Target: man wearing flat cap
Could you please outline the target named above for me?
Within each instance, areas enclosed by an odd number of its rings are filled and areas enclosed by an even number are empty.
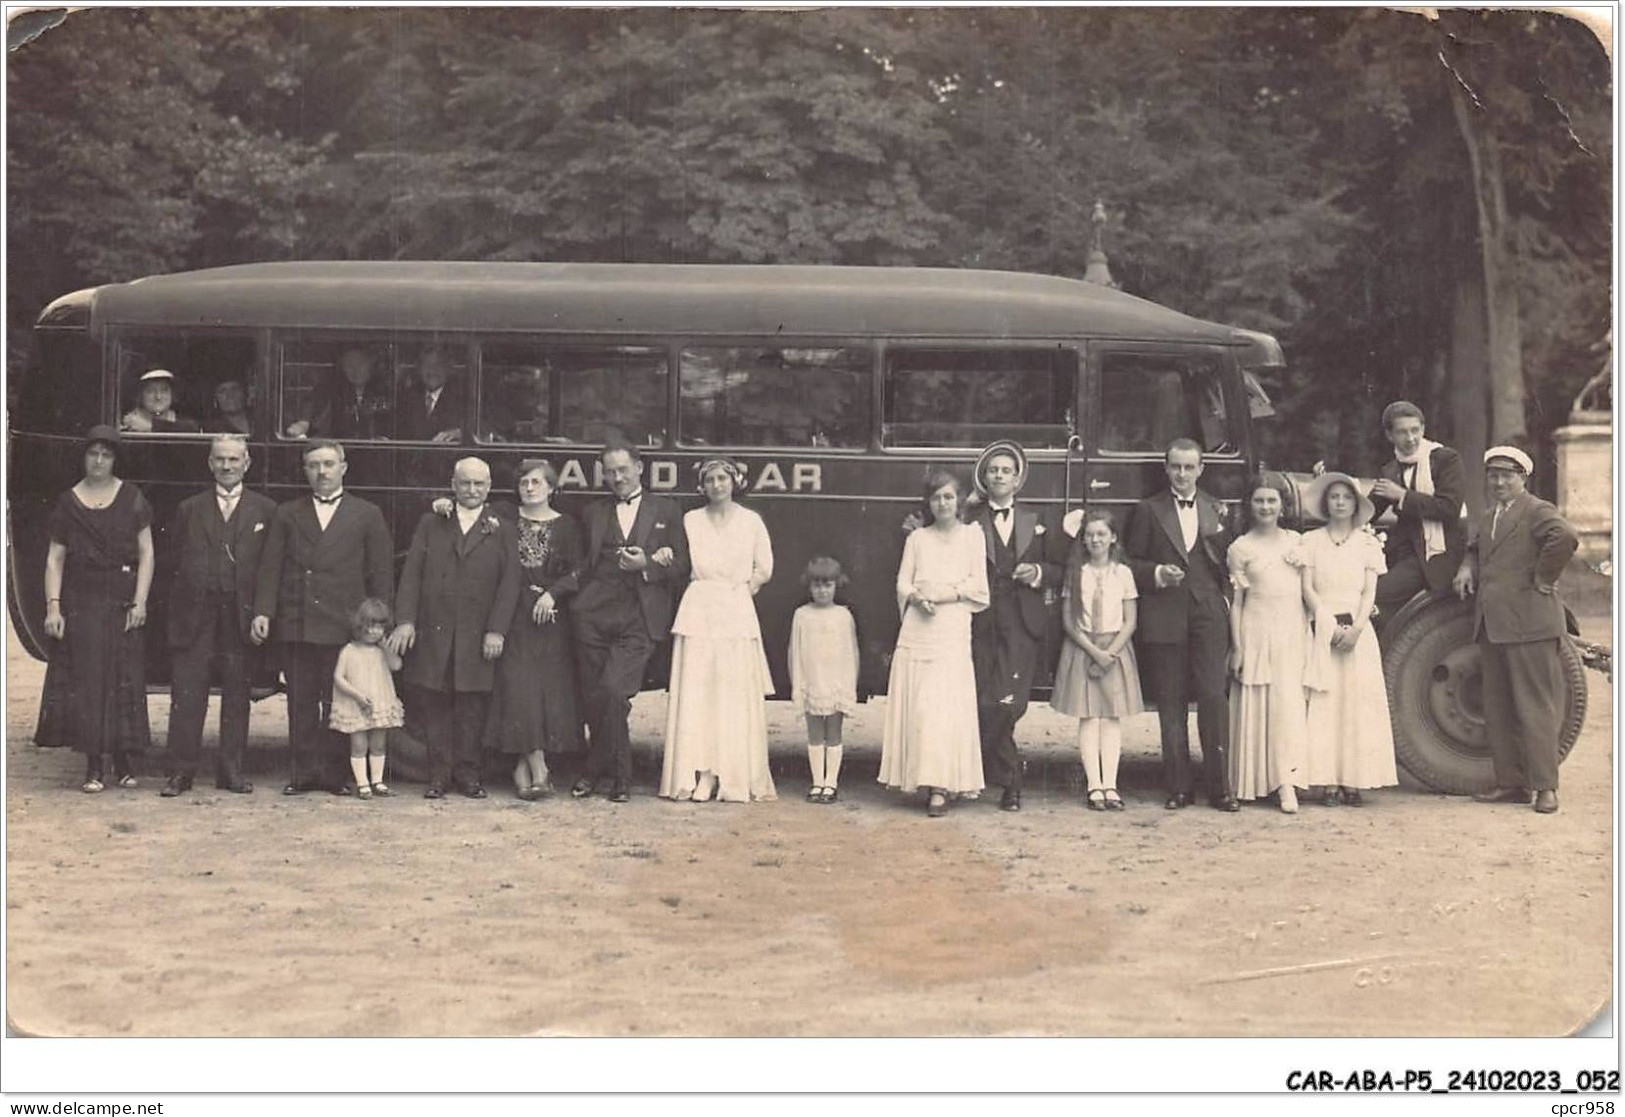
[[[120,430],[143,433],[159,433],[174,432],[195,433],[200,429],[196,422],[178,417],[173,407],[174,373],[160,368],[143,373],[138,382],[139,396],[137,406],[120,418]]]
[[[1565,612],[1555,583],[1578,546],[1578,535],[1552,504],[1525,491],[1534,463],[1524,451],[1512,446],[1496,446],[1485,453],[1484,465],[1492,506],[1485,511],[1452,584],[1460,596],[1476,595],[1474,634],[1480,650],[1485,725],[1494,765],[1495,788],[1474,797],[1483,802],[1528,804],[1533,790],[1535,811],[1545,814],[1557,811],[1558,741],[1566,694],[1560,643],[1565,631]]]

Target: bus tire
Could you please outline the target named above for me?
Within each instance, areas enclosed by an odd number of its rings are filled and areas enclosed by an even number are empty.
[[[1451,598],[1441,598],[1418,613],[1384,642],[1383,661],[1397,760],[1409,775],[1433,790],[1449,794],[1470,794],[1494,787],[1493,767],[1485,733],[1478,646],[1474,643],[1474,603]],[[1559,645],[1566,692],[1558,749],[1560,764],[1576,743],[1584,722],[1588,698],[1584,664],[1572,641],[1564,636]]]

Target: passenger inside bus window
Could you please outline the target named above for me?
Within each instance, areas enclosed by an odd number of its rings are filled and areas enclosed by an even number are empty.
[[[283,357],[283,413],[287,438],[324,437],[345,440],[383,440],[393,436],[393,419],[388,353],[383,347],[358,344],[318,343],[286,346]]]
[[[217,416],[216,388],[232,380],[246,388],[259,364],[254,339],[223,333],[144,333],[120,332],[116,337],[121,428],[132,433],[197,433],[201,422],[212,423]],[[167,392],[168,403],[161,402]]]
[[[1030,449],[1064,447],[1072,431],[1069,419],[1076,394],[1076,351],[1060,348],[1008,350],[973,349],[959,350],[894,348],[888,351],[884,388],[883,438],[887,446],[981,446],[999,439],[1011,439]]]
[[[1220,377],[1214,367],[1172,355],[1143,353],[1109,353],[1103,358],[1098,448],[1105,452],[1132,453],[1160,453],[1177,437],[1195,440],[1209,453],[1225,453],[1233,451]]]
[[[644,346],[556,347],[531,344],[488,344],[482,348],[479,436],[485,442],[600,444],[609,441],[624,441],[637,445],[657,445],[664,439],[666,407],[665,355],[661,350]]]
[[[406,370],[397,407],[397,438],[438,442],[462,442],[466,411],[466,362],[458,362],[458,355],[450,346],[429,343],[420,349],[415,363]]]
[[[680,369],[679,431],[681,442],[692,445],[862,447],[868,444],[873,355],[870,350],[854,347],[695,347],[682,350]]]
[[[214,413],[204,422],[204,431],[211,433],[238,433],[252,437],[251,392],[243,379],[229,377],[218,382],[214,389]]]
[[[138,381],[136,406],[121,417],[120,430],[143,433],[194,433],[200,429],[195,421],[178,415],[174,407],[174,373],[166,369],[152,369],[142,374]]]

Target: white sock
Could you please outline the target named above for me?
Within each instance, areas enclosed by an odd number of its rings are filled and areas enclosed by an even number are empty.
[[[377,784],[384,783],[385,765],[386,755],[382,752],[370,754],[368,760],[370,775],[370,783]]]
[[[351,756],[350,763],[355,784],[359,788],[368,786],[366,775],[367,758],[363,756]]]
[[[1103,783],[1101,769],[1101,720],[1096,718],[1080,719],[1077,738],[1088,790],[1092,791],[1107,786]]]
[[[820,744],[809,744],[807,747],[811,787],[815,789],[825,786],[824,775],[827,766],[826,747]]]
[[[822,786],[832,788],[837,788],[839,774],[842,762],[843,748],[841,744],[833,744],[824,747],[825,766],[825,777]]]
[[[1099,742],[1101,774],[1104,787],[1116,789],[1121,751],[1122,734],[1120,720],[1113,718],[1099,720],[1100,732]]]

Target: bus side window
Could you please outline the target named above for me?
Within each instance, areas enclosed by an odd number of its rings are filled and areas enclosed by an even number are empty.
[[[1077,364],[1075,351],[1059,347],[1036,349],[912,349],[896,347],[888,349],[884,385],[883,443],[887,446],[981,446],[1002,438],[1013,439],[1029,449],[1065,447],[1071,432],[1069,418],[1075,397]]]
[[[116,348],[119,426],[133,434],[239,430],[239,425],[227,425],[218,402],[223,398],[236,409],[236,423],[250,423],[253,412],[251,400],[259,379],[258,349],[252,338],[226,334],[146,333],[119,333]],[[156,382],[142,379],[148,372],[160,369],[168,371],[168,406],[156,411],[148,409],[155,396],[143,390]],[[228,381],[240,386],[237,393],[216,391]]]
[[[290,341],[282,346],[280,407],[277,422],[281,437],[296,439],[320,437],[360,441],[389,439],[394,436],[393,377],[389,345],[337,339]]]
[[[38,348],[23,375],[12,379],[7,385],[17,393],[13,403],[13,422],[17,429],[32,432],[80,435],[91,426],[101,421],[102,383],[101,348],[85,330],[40,330],[35,335]]]
[[[1175,438],[1193,438],[1209,453],[1227,453],[1233,450],[1219,372],[1215,364],[1167,354],[1147,353],[1108,353],[1103,356],[1100,394],[1098,449],[1110,453],[1162,453]]]
[[[680,358],[679,438],[686,445],[704,445],[862,448],[868,444],[873,351],[858,347],[685,347]]]
[[[638,445],[659,445],[664,439],[666,427],[666,355],[662,349],[644,346],[556,346],[528,343],[486,343],[482,346],[480,408],[477,424],[478,439],[483,442],[532,444],[599,443],[620,438]]]

